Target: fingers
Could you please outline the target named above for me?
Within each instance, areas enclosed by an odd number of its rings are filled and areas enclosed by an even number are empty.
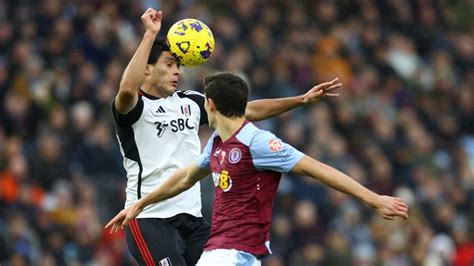
[[[337,78],[334,79],[328,82],[324,82],[320,84],[319,85],[319,86],[324,87],[329,87],[336,84],[337,83],[339,79]]]
[[[328,91],[330,91],[338,89],[342,87],[342,83],[338,83],[334,84],[323,90],[327,92]]]
[[[127,216],[124,220],[120,226],[123,230],[126,226],[128,226],[129,223],[132,218]]]
[[[127,211],[123,210],[117,214],[114,218],[110,220],[104,228],[105,229],[111,227],[110,234],[111,234],[118,231],[119,228],[118,228],[121,223],[121,222],[126,216],[126,212]]]
[[[155,18],[155,19],[161,21],[163,14],[162,16],[162,11],[158,11],[157,13],[156,11]]]
[[[153,8],[149,7],[144,13],[144,15],[147,15],[158,12]]]
[[[337,83],[339,79],[337,78],[334,79],[328,83],[331,85],[336,84]]]
[[[118,228],[118,225],[116,224],[114,224],[110,231],[110,234],[116,233],[118,230],[117,226]]]
[[[342,83],[340,83],[338,78],[336,78],[329,82],[325,82],[317,85],[311,89],[317,91],[322,91],[327,94],[327,92],[338,89],[342,87]],[[333,94],[332,97],[336,96],[337,95]]]
[[[406,219],[408,218],[408,207],[406,203],[401,199],[399,198],[394,199],[396,200],[397,205],[396,207],[397,215]]]
[[[119,229],[122,229],[120,228],[120,224],[121,223],[117,222],[113,224],[111,228],[109,233],[112,234],[118,232]]]
[[[152,8],[148,8],[144,13],[142,16],[142,19],[147,18],[149,18],[153,20],[157,20],[161,21],[162,17],[162,11],[156,11],[156,10]]]
[[[408,217],[408,207],[404,201],[402,199],[398,198],[393,198],[394,202],[393,201],[394,205],[391,210],[392,214],[390,215],[401,217],[405,219],[409,218]]]
[[[105,229],[106,229],[116,223],[116,222],[118,218],[116,215],[114,218],[110,220],[104,228]]]
[[[129,220],[126,220],[121,223],[122,222],[118,221],[110,225],[112,226],[110,230],[110,234],[116,233],[117,232],[121,229],[125,229],[126,225],[127,227],[129,223]]]
[[[382,198],[383,203],[378,207],[378,212],[382,218],[389,220],[393,220],[396,217],[401,217],[405,219],[409,218],[408,217],[408,206],[402,199],[394,197],[384,196]]]

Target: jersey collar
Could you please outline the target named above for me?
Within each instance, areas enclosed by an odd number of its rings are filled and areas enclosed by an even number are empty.
[[[234,139],[237,135],[249,122],[248,120],[244,120],[244,121],[241,127],[235,132],[234,133],[230,138],[225,141],[222,142],[224,144],[228,142],[232,139]],[[222,141],[222,139],[220,140]],[[220,136],[219,137],[220,139]]]
[[[143,96],[147,98],[152,100],[156,100],[161,99],[161,98],[147,93],[140,88],[139,87],[138,94],[141,96]],[[177,91],[176,89],[175,92]]]

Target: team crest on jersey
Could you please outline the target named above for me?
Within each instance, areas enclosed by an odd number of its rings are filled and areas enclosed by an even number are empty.
[[[280,140],[278,139],[273,139],[269,141],[269,146],[270,150],[274,151],[272,152],[277,152],[281,150],[282,148],[282,144]]]
[[[190,117],[191,115],[191,109],[189,104],[187,105],[183,105],[181,106],[181,110],[182,114],[186,116],[186,117]]]
[[[234,164],[238,163],[241,159],[242,157],[242,153],[240,149],[238,148],[234,148],[230,151],[229,156],[229,162],[233,164]]]
[[[167,258],[160,260],[158,265],[161,266],[172,266],[171,260],[170,260],[168,256]]]

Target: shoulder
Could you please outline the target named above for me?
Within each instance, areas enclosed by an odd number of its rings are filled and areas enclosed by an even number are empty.
[[[196,104],[200,111],[200,125],[206,124],[208,123],[207,119],[207,115],[204,107],[205,103],[205,98],[203,94],[199,92],[191,90],[187,90],[181,91],[182,90],[178,90],[174,93],[181,99],[187,99]]]
[[[193,102],[201,109],[204,109],[205,98],[203,94],[199,92],[190,90],[186,90],[182,91],[181,90],[177,90],[175,93],[180,100],[185,100]]]
[[[113,116],[115,121],[118,126],[129,126],[137,122],[143,112],[145,104],[143,99],[141,95],[139,95],[137,103],[133,109],[128,113],[126,114],[122,114],[116,109],[115,104],[115,97],[113,100],[111,105]]]
[[[183,98],[187,98],[192,100],[199,104],[202,102],[203,104],[204,102],[204,94],[201,93],[196,91],[190,90],[178,90],[174,93],[176,93],[178,97]]]
[[[266,130],[260,129],[254,125],[255,124],[249,122],[249,123],[245,125],[237,135],[236,138],[241,142],[247,146],[249,146],[253,145],[257,143],[268,142],[268,141],[276,138],[276,136],[271,132]]]

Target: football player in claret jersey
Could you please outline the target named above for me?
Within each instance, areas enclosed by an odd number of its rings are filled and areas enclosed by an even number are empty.
[[[203,152],[196,161],[187,167],[177,171],[163,184],[128,208],[122,211],[108,223],[107,227],[112,226],[112,232],[124,227],[148,205],[168,199],[190,188],[201,179],[211,174],[215,187],[211,233],[197,265],[260,265],[260,258],[270,255],[270,230],[273,201],[282,172],[289,172],[312,177],[335,189],[353,196],[375,210],[381,217],[391,220],[397,216],[407,218],[408,209],[406,203],[399,198],[377,194],[361,185],[348,176],[329,166],[310,158],[267,131],[261,130],[246,120],[245,115],[248,92],[248,86],[244,80],[232,73],[219,73],[205,79],[205,106],[210,126],[216,130],[211,137]]]
[[[150,8],[141,17],[145,30],[143,39],[123,74],[119,90],[114,100],[112,108],[116,126],[117,135],[123,157],[123,164],[127,172],[126,207],[131,205],[167,180],[172,172],[187,165],[198,158],[201,148],[198,132],[200,125],[209,123],[204,105],[205,100],[202,94],[192,91],[183,91],[177,90],[180,74],[180,64],[171,53],[165,41],[156,38],[161,28],[162,13]],[[153,204],[144,209],[137,218],[131,221],[126,233],[128,246],[135,259],[142,265],[162,264],[177,265],[194,265],[201,254],[210,232],[210,226],[201,216],[201,199],[199,182],[180,195],[159,203]],[[318,102],[322,97],[338,95],[330,92],[342,85],[335,80],[314,87],[303,95],[279,99],[267,99],[250,102],[245,110],[245,117],[250,120],[261,120],[281,113],[304,104]]]

